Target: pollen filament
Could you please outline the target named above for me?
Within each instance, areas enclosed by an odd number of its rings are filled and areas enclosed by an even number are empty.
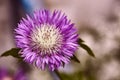
[[[36,46],[40,48],[43,54],[50,53],[52,52],[53,54],[53,50],[56,51],[57,51],[57,50],[61,45],[62,39],[62,35],[61,35],[59,30],[53,25],[43,24],[45,25],[42,25],[38,27],[36,27],[31,36],[33,37],[31,37],[33,42]]]

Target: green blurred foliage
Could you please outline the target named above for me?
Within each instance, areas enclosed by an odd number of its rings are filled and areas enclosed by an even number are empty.
[[[62,80],[96,80],[94,75],[88,73],[88,75],[84,74],[86,73],[82,71],[78,71],[80,72],[77,72],[70,74],[61,73],[60,76]]]

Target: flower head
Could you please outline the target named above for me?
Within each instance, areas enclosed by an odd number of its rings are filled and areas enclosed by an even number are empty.
[[[28,80],[28,78],[25,72],[25,69],[24,72],[22,68],[17,70],[18,71],[14,73],[16,74],[11,74],[10,70],[9,70],[6,68],[0,68],[0,80]]]
[[[20,69],[15,73],[14,80],[28,80],[28,76],[26,75],[25,71],[22,70],[24,69]]]
[[[33,17],[31,17],[27,15],[27,19],[25,19],[23,18],[18,25],[18,26],[15,30],[15,38],[17,45],[17,47],[21,48],[22,51],[20,52],[24,58],[24,60],[28,62],[29,63],[35,64],[38,67],[42,69],[45,69],[46,65],[47,67],[48,65],[49,69],[53,70],[57,68],[62,65],[64,64],[62,63],[68,63],[73,55],[78,46],[77,42],[78,36],[77,31],[74,27],[74,24],[70,22],[71,21],[66,18],[68,17],[64,15],[66,14],[62,14],[61,11],[54,11],[52,14],[50,11],[46,10],[42,10],[34,12]]]
[[[7,76],[8,76],[8,71],[6,69],[2,68],[0,68],[0,80]]]

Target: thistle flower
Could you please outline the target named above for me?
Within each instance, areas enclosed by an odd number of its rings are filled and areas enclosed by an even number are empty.
[[[0,68],[0,80],[3,80],[1,79],[5,77],[8,76],[8,71],[6,69],[2,68]]]
[[[15,75],[14,78],[14,80],[28,80],[28,78],[25,72],[26,71],[24,71],[21,69],[19,69]]]
[[[26,71],[23,71],[22,67],[21,69],[17,69],[19,70],[14,74],[10,74],[10,71],[8,69],[4,68],[0,68],[0,80],[28,80],[28,78],[25,72]]]
[[[55,69],[59,67],[65,63],[65,64],[70,62],[70,58],[72,57],[78,46],[77,42],[78,36],[76,28],[74,28],[74,24],[69,20],[66,18],[68,17],[64,15],[66,14],[62,14],[61,11],[57,11],[55,10],[52,14],[50,11],[46,10],[42,10],[34,12],[33,17],[31,17],[27,15],[27,19],[23,18],[18,25],[18,26],[15,30],[15,38],[17,45],[18,48],[21,48],[21,52],[20,52],[25,61],[29,63],[34,64],[39,68],[40,68],[43,70],[47,67],[53,71]]]
[[[2,68],[0,66],[0,80],[13,80],[12,76],[8,70],[9,69],[4,68],[6,67]]]

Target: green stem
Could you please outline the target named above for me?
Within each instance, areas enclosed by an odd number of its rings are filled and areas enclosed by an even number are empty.
[[[58,73],[58,70],[56,70],[54,71],[59,78],[61,80],[62,80],[62,76],[61,78],[59,71]]]

